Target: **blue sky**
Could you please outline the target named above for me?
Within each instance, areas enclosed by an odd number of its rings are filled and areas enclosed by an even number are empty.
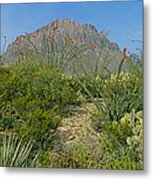
[[[3,36],[5,35],[7,38],[7,45],[15,40],[16,36],[20,35],[26,32],[30,33],[41,27],[46,25],[56,19],[60,19],[69,18],[82,24],[89,23],[95,25],[98,31],[105,29],[105,31],[110,30],[109,39],[119,44],[120,49],[127,47],[132,53],[137,47],[141,48],[143,44],[139,41],[142,41],[142,1],[136,0],[137,1],[133,1],[101,2],[89,2],[57,3],[41,3],[19,4],[2,4],[1,7],[1,49],[4,45],[4,41]],[[131,40],[136,40],[134,42]]]

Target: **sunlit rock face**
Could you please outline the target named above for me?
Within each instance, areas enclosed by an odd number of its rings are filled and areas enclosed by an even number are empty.
[[[90,24],[84,24],[82,25],[70,19],[66,19],[58,20],[58,19],[54,21],[43,27],[38,29],[35,31],[31,33],[26,33],[20,36],[16,37],[15,41],[8,45],[7,49],[3,57],[6,61],[7,63],[10,62],[14,61],[15,62],[23,56],[24,58],[21,59],[25,59],[29,52],[30,54],[34,53],[37,55],[39,51],[39,53],[43,53],[48,50],[46,49],[48,48],[50,52],[54,49],[53,48],[50,44],[50,42],[54,43],[53,40],[54,38],[56,45],[56,51],[62,50],[66,44],[66,43],[70,43],[72,47],[77,47],[81,49],[87,56],[86,57],[90,56],[89,57],[88,59],[94,63],[95,59],[95,55],[98,55],[101,50],[101,56],[100,60],[101,62],[104,58],[108,60],[113,59],[115,59],[115,61],[117,65],[118,63],[116,60],[117,58],[118,60],[122,58],[122,54],[117,44],[117,43],[112,42],[108,39],[107,35],[102,32],[98,32],[95,26]],[[44,54],[44,61],[45,59],[46,58]]]

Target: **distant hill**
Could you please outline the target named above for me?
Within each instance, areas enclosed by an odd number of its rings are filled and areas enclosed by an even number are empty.
[[[84,53],[86,57],[84,61],[87,61],[88,66],[95,66],[96,59],[100,56],[99,66],[104,64],[104,63],[114,69],[115,67],[116,69],[122,57],[122,53],[119,47],[116,43],[110,41],[106,35],[102,32],[98,32],[95,26],[88,24],[81,25],[78,23],[70,19],[64,19],[60,20],[56,20],[41,28],[31,33],[25,33],[25,35],[18,36],[15,41],[8,45],[7,49],[3,57],[7,63],[12,62],[16,62],[21,55],[26,56],[26,53],[37,54],[38,52],[42,55],[42,59],[47,62],[47,58],[52,58],[47,55],[54,50],[58,55],[66,45],[66,43],[70,43],[72,45],[67,48],[72,48],[77,47],[80,51],[80,52]],[[72,62],[71,62],[68,68],[70,72],[72,68]],[[111,65],[108,65],[108,61],[112,61]],[[20,54],[17,53],[20,52]]]

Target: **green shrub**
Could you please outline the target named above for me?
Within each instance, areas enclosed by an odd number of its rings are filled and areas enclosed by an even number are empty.
[[[99,168],[108,169],[131,169],[135,170],[139,169],[143,169],[143,119],[142,111],[140,111],[136,113],[133,109],[131,113],[126,113],[124,117],[123,117],[117,122],[118,121],[108,122],[103,122],[103,124],[101,132],[101,137],[100,142],[102,150],[102,154],[100,162],[98,166]]]
[[[133,109],[137,110],[135,111],[143,110],[143,77],[141,64],[135,64],[130,68],[134,70],[131,72],[126,73],[122,71],[122,66],[124,62],[125,59],[123,59],[120,64],[118,70],[119,71],[115,74],[110,74],[110,76],[106,78],[98,76],[93,78],[89,78],[85,81],[80,81],[82,80],[78,79],[78,84],[80,85],[81,91],[86,98],[87,100],[91,100],[96,106],[101,118],[102,119],[94,120],[97,121],[97,127],[99,123],[98,121],[117,121],[125,114],[123,113],[129,112]]]
[[[77,95],[73,88],[71,87],[69,83],[62,75],[62,73],[56,70],[51,70],[47,67],[42,64],[35,64],[35,66],[32,62],[28,64],[16,64],[14,67],[13,65],[5,68],[0,68],[0,77],[1,81],[0,86],[0,117],[1,115],[0,124],[0,128],[3,132],[6,129],[14,129],[21,136],[25,136],[26,139],[33,138],[35,141],[35,147],[47,148],[47,146],[51,146],[51,142],[53,139],[56,129],[60,123],[61,119],[67,113],[68,105],[76,103]]]
[[[86,139],[88,141],[83,141],[78,138],[72,141],[67,141],[67,142],[62,144],[62,147],[58,148],[60,149],[55,148],[50,154],[51,159],[50,163],[50,167],[57,168],[80,168],[95,169],[97,166],[97,160],[99,156],[100,152],[100,150],[98,146],[97,146],[95,142],[90,141]]]
[[[100,70],[98,66],[100,58],[100,53],[97,57],[96,63],[92,70],[91,75],[86,74],[86,69],[80,69],[84,72],[77,75],[71,76],[63,73],[71,61],[75,57],[78,50],[74,48],[68,58],[68,65],[66,62],[67,58],[64,54],[66,49],[62,52],[64,56],[64,61],[62,66],[60,55],[44,52],[45,58],[44,63],[36,61],[34,58],[29,61],[18,62],[14,65],[6,67],[0,67],[0,136],[0,160],[1,166],[30,167],[76,168],[113,169],[143,169],[143,122],[142,118],[143,102],[143,84],[142,63],[133,63],[128,70],[123,72],[122,67],[125,59],[120,62],[117,73],[112,74],[106,66],[103,71],[107,70],[107,76],[99,74]],[[84,96],[87,101],[91,101],[96,106],[97,110],[92,116],[92,124],[95,130],[96,138],[91,140],[87,137],[67,141],[63,140],[60,144],[56,138],[57,133],[56,131],[62,119],[66,117],[69,113],[69,105],[76,105],[78,101],[78,93]],[[34,164],[35,157],[38,152],[39,156]],[[41,54],[40,60],[42,60],[43,54]],[[83,74],[88,75],[83,78]],[[5,135],[6,130],[9,134]],[[47,41],[43,44],[47,45]],[[66,54],[70,52],[66,51]]]
[[[89,136],[85,137],[76,138],[76,139],[63,142],[55,143],[55,148],[49,152],[48,150],[45,155],[42,153],[39,157],[36,162],[39,167],[64,168],[79,168],[98,169],[129,170],[142,170],[143,168],[143,128],[142,111],[137,112],[137,114],[134,110],[130,113],[126,113],[125,116],[118,121],[110,122],[103,125],[103,129],[95,139],[93,137],[89,138]]]

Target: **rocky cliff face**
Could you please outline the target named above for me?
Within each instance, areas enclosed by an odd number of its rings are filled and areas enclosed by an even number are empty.
[[[75,22],[70,19],[65,19],[61,20],[56,20],[41,28],[31,33],[19,36],[16,39],[16,41],[12,42],[8,47],[4,56],[4,57],[8,63],[9,62],[16,61],[19,56],[19,52],[21,56],[27,52],[33,52],[37,50],[38,51],[44,53],[45,49],[42,47],[50,40],[52,40],[52,37],[58,41],[58,49],[62,49],[64,47],[65,43],[65,42],[69,42],[74,46],[81,46],[85,45],[83,51],[87,52],[88,51],[87,55],[91,55],[92,61],[94,61],[94,56],[92,56],[93,52],[99,54],[97,53],[101,51],[101,60],[105,58],[110,59],[116,58],[120,59],[122,56],[122,54],[117,44],[113,42],[110,42],[106,35],[105,35],[101,32],[99,33],[96,28],[96,27],[90,24],[88,24],[80,25],[79,23]],[[53,47],[49,46],[51,52]],[[90,53],[89,49],[91,49]],[[45,55],[44,58],[45,60]]]

